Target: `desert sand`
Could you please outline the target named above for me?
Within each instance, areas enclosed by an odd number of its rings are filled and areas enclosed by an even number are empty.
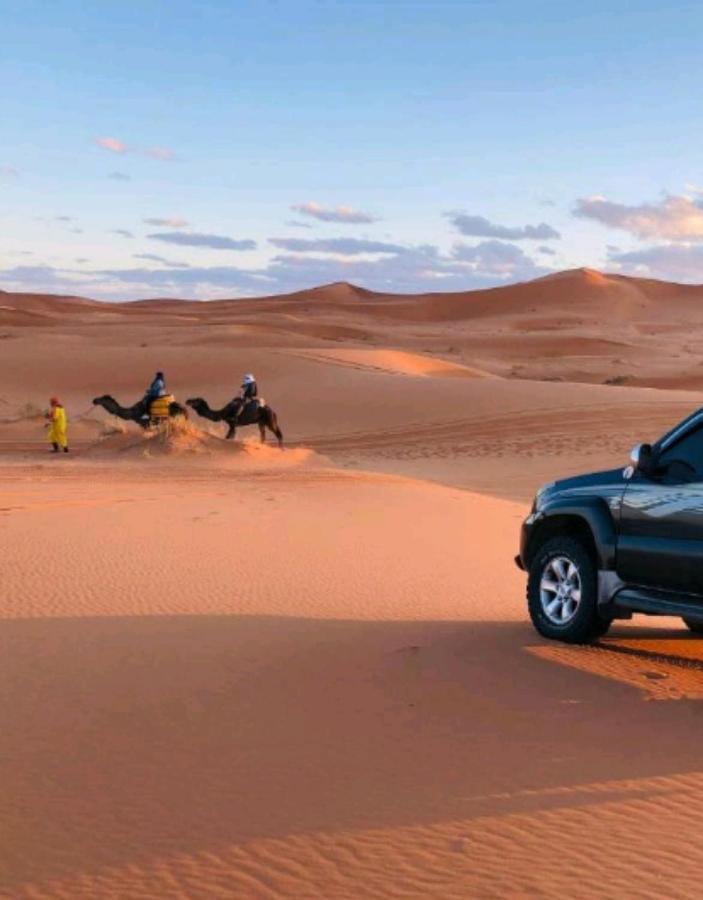
[[[594,648],[566,647],[540,640],[526,618],[523,576],[513,564],[520,522],[539,483],[567,474],[624,464],[631,444],[655,437],[701,403],[703,395],[703,289],[578,270],[522,285],[464,294],[384,296],[341,283],[286,297],[199,303],[167,299],[121,304],[0,292],[0,531],[2,549],[0,736],[0,896],[80,898],[213,897],[294,898],[696,896],[700,890],[703,773],[697,741],[703,685],[703,646],[672,619],[620,622]],[[224,427],[193,416],[169,434],[146,435],[92,407],[91,398],[107,392],[133,403],[158,367],[179,400],[201,395],[219,407],[234,394],[243,372],[253,370],[285,433],[285,449],[259,445],[255,429],[241,429],[235,444],[223,441]],[[41,413],[54,393],[68,406],[71,453],[48,455]]]

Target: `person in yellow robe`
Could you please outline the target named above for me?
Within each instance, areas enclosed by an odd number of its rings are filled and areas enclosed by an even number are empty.
[[[53,452],[57,453],[61,451],[67,453],[69,449],[67,439],[67,418],[65,409],[56,396],[50,399],[50,409],[47,414],[48,422],[48,439],[53,448]]]

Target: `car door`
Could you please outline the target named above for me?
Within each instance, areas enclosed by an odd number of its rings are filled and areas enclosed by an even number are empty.
[[[655,469],[651,474],[635,473],[624,492],[621,509],[615,568],[620,578],[628,584],[645,586],[663,590],[699,594],[703,596],[703,425],[698,425],[668,446],[658,455]]]

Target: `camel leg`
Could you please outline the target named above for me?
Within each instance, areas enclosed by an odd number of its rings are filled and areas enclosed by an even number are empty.
[[[225,439],[228,440],[233,440],[235,436],[236,431],[236,427],[234,421],[229,420],[227,424],[228,424],[228,430]]]
[[[278,442],[279,448],[283,448],[283,434],[278,425],[277,416],[273,413],[272,413],[267,424],[270,429],[276,437]]]
[[[265,425],[263,422],[259,422],[260,439],[262,444],[265,443],[266,439]]]

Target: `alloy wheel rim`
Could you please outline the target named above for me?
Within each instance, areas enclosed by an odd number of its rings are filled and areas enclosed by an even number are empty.
[[[565,556],[557,556],[547,562],[542,572],[540,583],[540,599],[543,612],[549,621],[554,625],[563,626],[569,623],[575,616],[580,604],[582,593],[581,576],[578,568],[572,560]]]

